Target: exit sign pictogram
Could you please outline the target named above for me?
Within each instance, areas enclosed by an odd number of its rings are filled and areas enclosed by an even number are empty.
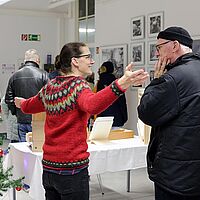
[[[24,41],[40,41],[41,39],[41,35],[39,34],[21,34],[21,40]]]

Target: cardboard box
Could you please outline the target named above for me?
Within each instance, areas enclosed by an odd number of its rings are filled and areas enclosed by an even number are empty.
[[[120,129],[116,130],[111,130],[110,135],[109,133],[109,138],[107,139],[111,140],[115,140],[122,139],[132,138],[134,137],[134,133],[133,130],[123,129]]]
[[[151,133],[151,127],[145,124],[144,131],[144,139],[143,137],[144,144],[149,144],[150,137]]]
[[[42,152],[43,150],[42,149],[44,142],[45,141],[36,141],[32,143],[32,151],[35,152]]]
[[[138,118],[137,126],[138,132],[139,137],[143,140],[144,144],[148,144],[150,139],[151,129],[151,127],[145,124]],[[140,88],[139,90],[138,88],[138,95],[137,93],[138,99],[138,105],[140,102],[140,100],[144,92],[144,88]]]
[[[42,150],[42,148],[44,141],[45,136],[44,131],[44,123],[46,115],[46,113],[44,112],[40,113],[34,114],[32,116],[32,151],[37,152],[41,152]]]

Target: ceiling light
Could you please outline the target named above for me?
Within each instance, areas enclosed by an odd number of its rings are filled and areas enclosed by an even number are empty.
[[[12,0],[0,0],[0,5],[2,5]]]

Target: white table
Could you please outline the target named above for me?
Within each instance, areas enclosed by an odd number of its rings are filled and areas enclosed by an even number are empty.
[[[119,171],[128,170],[128,192],[130,189],[130,170],[133,169],[141,168],[146,166],[146,157],[147,145],[144,145],[142,141],[138,137],[134,137],[136,138],[117,140],[113,140],[109,143],[101,144],[88,144],[88,150],[90,153],[90,158],[89,171],[90,175],[100,174],[107,172],[115,172]],[[32,152],[30,148],[28,143],[10,143],[10,150],[7,156],[6,161],[7,166],[14,166],[13,171],[13,177],[17,178],[21,176],[25,176],[24,182],[30,186],[29,196],[35,200],[44,200],[44,190],[42,184],[42,162],[41,164],[42,157],[42,153]]]

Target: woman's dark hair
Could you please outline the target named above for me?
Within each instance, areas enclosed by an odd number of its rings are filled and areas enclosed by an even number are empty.
[[[71,72],[71,60],[73,57],[77,57],[81,55],[82,51],[81,53],[80,47],[83,47],[88,46],[84,43],[80,42],[71,42],[73,43],[68,43],[64,45],[62,49],[61,48],[60,57],[61,71],[66,74],[70,72]]]

